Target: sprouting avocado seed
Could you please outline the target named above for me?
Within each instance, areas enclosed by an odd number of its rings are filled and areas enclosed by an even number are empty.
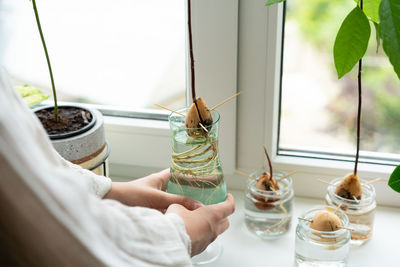
[[[340,218],[335,214],[335,213],[324,210],[320,211],[318,211],[313,217],[310,226],[312,229],[320,231],[329,232],[339,230],[342,226]]]
[[[264,174],[261,174],[257,181],[256,188],[261,189],[259,190],[274,191],[279,190],[278,184],[277,184],[276,180],[272,177],[270,177],[270,174],[266,172],[262,173]]]
[[[350,173],[344,177],[336,188],[335,193],[339,196],[344,198],[353,200],[355,198],[359,200],[361,199],[362,193],[362,188],[360,180],[358,176],[353,173]]]
[[[202,98],[198,98],[196,101],[197,105],[198,109],[197,111],[196,104],[194,103],[192,103],[192,104],[188,111],[186,115],[185,125],[187,129],[187,133],[191,136],[197,136],[201,135],[205,132],[204,131],[200,125],[201,121],[204,127],[206,127],[213,123],[212,115],[211,117],[211,112],[204,100]],[[200,112],[200,117],[199,115]],[[200,118],[201,115],[201,120]]]
[[[204,126],[208,126],[212,124],[213,122],[211,111],[208,107],[206,103],[202,98],[198,98],[196,101],[200,114]]]

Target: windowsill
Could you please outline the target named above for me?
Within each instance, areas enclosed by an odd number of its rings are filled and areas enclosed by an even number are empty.
[[[230,226],[228,230],[219,237],[223,247],[223,252],[219,259],[213,263],[203,266],[208,267],[214,267],[225,266],[236,267],[250,266],[255,267],[260,266],[295,266],[294,260],[295,248],[295,230],[297,223],[297,218],[305,211],[317,205],[324,205],[323,199],[315,199],[296,196],[294,200],[294,207],[291,227],[288,232],[278,239],[269,241],[260,239],[249,231],[244,224],[244,191],[228,188],[228,192],[232,193],[235,199],[236,209],[234,213],[230,218]],[[395,266],[398,262],[397,251],[399,246],[399,242],[396,235],[398,232],[398,223],[400,220],[400,208],[387,207],[379,205],[376,211],[372,239],[360,247],[351,247],[348,259],[348,266]],[[123,178],[113,177],[113,181],[127,181],[131,179]],[[392,240],[388,239],[392,236]]]
[[[254,267],[261,266],[295,266],[294,262],[295,244],[295,230],[297,223],[297,217],[306,210],[314,206],[324,204],[322,200],[296,197],[294,201],[294,209],[291,227],[287,233],[278,239],[270,241],[263,241],[248,231],[244,223],[244,193],[241,191],[231,191],[235,198],[236,204],[236,211],[230,218],[230,228],[219,238],[223,246],[223,252],[220,258],[213,263],[205,266],[226,266],[235,267],[250,266]],[[395,266],[398,262],[398,241],[394,234],[398,232],[398,223],[400,220],[400,209],[387,207],[378,206],[375,218],[374,232],[370,241],[360,247],[351,247],[348,259],[348,266]],[[392,236],[392,240],[388,239]]]

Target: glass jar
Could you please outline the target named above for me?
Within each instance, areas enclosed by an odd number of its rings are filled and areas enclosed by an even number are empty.
[[[351,233],[351,245],[361,245],[370,239],[372,234],[376,207],[376,201],[375,199],[376,195],[374,186],[370,184],[365,185],[365,180],[360,180],[362,187],[362,193],[361,200],[348,199],[338,196],[335,192],[336,187],[343,178],[338,178],[331,181],[331,185],[328,186],[327,193],[325,199],[326,204],[336,207],[340,205],[340,209],[345,212],[349,219],[349,227],[354,230]]]
[[[169,117],[170,128],[172,135],[172,155],[170,171],[171,175],[167,188],[167,192],[185,196],[201,202],[206,205],[219,203],[226,199],[226,186],[219,158],[218,147],[218,131],[220,115],[215,109],[211,113],[213,120],[212,124],[205,127],[207,132],[202,128],[194,129],[196,128],[187,129],[185,125],[185,117],[176,113],[172,113]],[[188,108],[177,111],[185,116]]]
[[[255,180],[266,170],[260,170],[251,174],[255,179],[248,179],[247,188],[245,195],[245,224],[250,231],[263,239],[272,239],[277,238],[287,232],[290,227],[293,207],[293,196],[294,196],[291,176],[281,179],[279,179],[287,174],[280,172],[274,172],[274,177],[276,180],[280,190],[272,191],[263,190],[256,188],[257,180]]]
[[[186,116],[188,109],[187,108],[176,111],[182,115],[173,112],[169,117],[169,123],[172,136],[172,151],[170,171],[171,175],[167,187],[167,192],[185,196],[201,202],[206,205],[214,204],[225,201],[226,197],[226,186],[219,158],[218,147],[218,131],[220,115],[216,110],[212,110],[211,114],[213,121],[211,125],[205,126],[206,130],[202,128],[186,128],[184,115]],[[210,263],[216,260],[222,252],[222,246],[218,239],[217,239],[206,248],[206,250],[192,258],[193,265],[201,265]]]
[[[318,206],[307,211],[299,217],[306,220],[299,220],[296,228],[295,251],[295,259],[298,266],[347,266],[347,260],[350,244],[350,230],[344,229],[343,228],[336,231],[329,232],[313,230],[310,226],[310,222],[318,211],[324,210],[333,211],[340,219],[343,227],[348,227],[348,218],[346,214],[340,210],[335,212],[334,208],[326,206]]]

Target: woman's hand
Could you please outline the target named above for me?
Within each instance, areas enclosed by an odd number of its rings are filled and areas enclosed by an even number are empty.
[[[178,215],[183,219],[187,232],[191,239],[192,247],[191,255],[193,256],[198,254],[205,250],[209,244],[215,240],[219,234],[223,233],[229,226],[229,222],[227,217],[233,213],[235,208],[234,198],[231,194],[227,194],[226,201],[216,204],[202,207],[192,211],[180,205],[176,204],[170,205],[166,212],[167,213],[174,213]]]
[[[113,199],[117,200],[129,206],[139,206],[157,209],[163,211],[164,211],[172,204],[179,204],[190,210],[194,210],[204,205],[200,202],[196,201],[184,196],[167,193],[165,192],[170,175],[169,168],[158,173],[152,174],[146,177],[128,182],[113,182],[111,189],[105,196],[104,198]]]

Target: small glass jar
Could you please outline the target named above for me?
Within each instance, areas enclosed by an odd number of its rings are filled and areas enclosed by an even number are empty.
[[[348,218],[345,213],[340,210],[335,212],[334,208],[326,206],[318,206],[303,213],[300,217],[307,220],[299,220],[296,229],[295,252],[295,258],[297,266],[347,266],[347,260],[350,244],[350,230],[344,229],[343,228],[336,231],[327,232],[314,230],[310,226],[310,222],[318,211],[324,210],[333,211],[340,219],[343,227],[348,227]]]
[[[366,180],[361,180],[362,188],[362,196],[360,200],[342,198],[335,193],[335,189],[342,179],[338,178],[331,181],[331,185],[329,185],[325,199],[327,205],[335,206],[336,207],[340,205],[340,209],[345,212],[349,219],[349,227],[354,230],[351,233],[351,245],[362,245],[370,239],[372,234],[375,214],[376,206],[375,196],[376,197],[375,189],[372,184],[365,185]]]
[[[291,176],[281,179],[279,179],[287,174],[280,172],[274,172],[274,177],[276,180],[280,190],[272,191],[263,190],[256,188],[257,180],[255,180],[266,170],[260,170],[250,175],[256,179],[248,179],[247,189],[245,193],[245,224],[250,231],[263,239],[272,239],[277,238],[287,232],[290,227],[293,205],[293,196],[294,196]]]

